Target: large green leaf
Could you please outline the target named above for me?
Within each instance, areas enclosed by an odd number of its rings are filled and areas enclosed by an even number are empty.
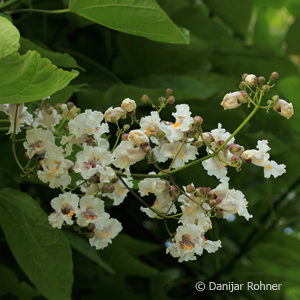
[[[287,52],[291,54],[295,54],[300,55],[300,46],[299,42],[300,28],[300,17],[297,17],[295,21],[291,26],[286,36],[287,50]]]
[[[114,271],[99,255],[99,251],[98,251],[89,244],[86,240],[75,234],[70,233],[68,232],[64,232],[67,237],[70,243],[74,249],[84,255],[109,273],[113,275]]]
[[[18,50],[20,43],[19,45],[20,34],[17,28],[7,19],[1,16],[0,17],[0,59]]]
[[[28,300],[40,295],[39,292],[29,285],[28,283],[24,282],[19,282],[19,281],[16,275],[12,270],[7,267],[3,265],[0,265],[0,279],[1,283],[0,288],[0,296],[1,296],[8,293],[9,294],[16,296],[18,299],[23,300]]]
[[[70,72],[59,69],[46,58],[41,58],[38,52],[34,51],[29,51],[24,55],[22,56],[18,54],[12,54],[0,60],[0,87],[1,91],[0,98],[0,103],[20,103],[29,102],[45,98],[62,89],[73,79],[78,75],[78,71],[73,70]]]
[[[14,189],[6,188],[0,190],[0,223],[5,235],[8,244],[17,262],[29,278],[44,296],[48,299],[63,300],[70,299],[73,280],[72,270],[73,270],[71,249],[69,243],[60,231],[51,227],[48,222],[47,215],[29,195]]]
[[[206,0],[204,1],[211,10],[213,12],[217,15],[227,24],[231,27],[238,33],[242,35],[246,34],[250,20],[252,11],[252,0],[242,0],[244,1],[236,0]]]
[[[36,50],[43,57],[44,57],[48,58],[51,62],[57,66],[67,68],[72,68],[81,69],[81,68],[77,63],[76,61],[70,54],[57,52],[46,49],[34,43],[28,39],[22,38],[21,36],[20,45],[21,43],[20,50],[21,54],[25,53],[29,50]]]
[[[167,15],[154,0],[84,0],[72,0],[69,7],[71,11],[77,14],[104,26],[123,32],[148,38],[155,41],[179,44],[187,44],[189,41],[189,37],[188,32],[181,29],[174,24]]]

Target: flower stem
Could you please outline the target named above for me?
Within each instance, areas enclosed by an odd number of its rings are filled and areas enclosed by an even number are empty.
[[[23,173],[25,173],[24,169],[19,160],[17,156],[15,147],[16,139],[16,130],[17,120],[18,114],[19,104],[16,105],[15,114],[14,123],[14,127],[12,135],[12,146],[13,154],[17,164]]]

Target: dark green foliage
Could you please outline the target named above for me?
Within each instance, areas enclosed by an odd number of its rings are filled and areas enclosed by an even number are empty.
[[[10,28],[11,38],[5,45],[0,43],[0,103],[31,102],[51,95],[52,104],[71,100],[83,110],[88,108],[102,110],[118,105],[124,98],[131,97],[141,106],[140,96],[147,93],[154,101],[168,88],[173,88],[177,103],[189,103],[194,114],[203,116],[205,130],[215,129],[220,121],[228,131],[233,131],[249,113],[247,106],[231,111],[224,111],[220,103],[225,93],[237,90],[242,73],[253,73],[267,77],[273,71],[280,72],[280,80],[276,88],[277,93],[294,104],[295,116],[288,121],[271,110],[269,114],[260,111],[236,137],[237,142],[249,148],[255,148],[257,139],[269,139],[273,159],[287,165],[287,174],[276,179],[265,180],[261,169],[245,165],[241,173],[230,170],[231,187],[242,190],[249,202],[249,211],[254,217],[247,222],[241,217],[232,222],[216,219],[208,238],[221,239],[223,247],[214,254],[204,254],[196,262],[180,263],[165,254],[165,243],[168,237],[160,220],[150,220],[141,212],[135,199],[129,196],[121,206],[111,209],[110,213],[123,223],[123,232],[104,251],[94,251],[83,237],[53,229],[48,225],[46,212],[50,213],[50,200],[57,194],[46,186],[32,182],[21,177],[11,154],[9,137],[1,133],[0,163],[0,296],[4,299],[71,299],[71,286],[73,281],[72,299],[153,299],[157,300],[186,299],[279,299],[296,300],[300,298],[300,225],[299,218],[300,82],[300,6],[298,0],[203,0],[159,0],[158,4],[153,0],[72,0],[68,1],[54,0],[17,1],[7,8],[0,3],[0,17],[9,17],[9,11],[32,8],[47,10],[71,9],[71,13],[51,14],[21,12],[10,15],[21,36],[20,47],[17,32]],[[281,291],[196,292],[194,285],[199,280],[206,282],[210,280],[220,283],[234,282],[241,283],[250,282],[283,283]],[[176,180],[182,185],[192,182],[196,185],[215,187],[218,183],[215,178],[207,176],[201,167],[197,166],[176,174]],[[137,112],[141,115],[150,112],[152,107],[144,105]],[[135,168],[137,172],[149,172],[147,165]],[[37,76],[33,86],[27,76]],[[21,144],[16,148],[21,158],[23,150]],[[73,249],[73,268],[72,261],[70,245]],[[170,220],[170,228],[175,227]],[[110,4],[103,8],[105,2]]]

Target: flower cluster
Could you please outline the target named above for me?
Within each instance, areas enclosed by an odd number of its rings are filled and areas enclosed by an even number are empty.
[[[54,228],[71,227],[84,234],[89,238],[90,244],[98,249],[105,248],[122,229],[121,223],[109,215],[104,209],[109,198],[114,206],[121,205],[129,192],[143,204],[141,209],[149,218],[162,219],[170,238],[166,251],[181,262],[194,259],[205,250],[210,253],[221,247],[221,241],[210,241],[204,236],[212,227],[211,219],[215,217],[229,219],[234,213],[248,220],[253,217],[248,211],[248,203],[243,193],[230,187],[227,169],[231,167],[239,171],[248,163],[264,168],[264,178],[277,177],[285,173],[285,166],[270,159],[268,140],[258,140],[256,149],[247,149],[235,142],[235,135],[250,119],[258,109],[272,109],[289,119],[293,113],[293,106],[277,96],[267,101],[267,105],[262,105],[263,97],[274,85],[273,81],[278,77],[278,73],[272,73],[268,82],[262,77],[244,74],[240,86],[241,90],[226,94],[221,104],[226,109],[234,109],[245,103],[255,108],[233,134],[226,131],[219,122],[216,128],[209,131],[203,131],[203,119],[199,116],[193,116],[187,104],[177,104],[170,120],[161,120],[160,112],[168,105],[173,105],[175,101],[172,90],[167,89],[164,97],[160,97],[158,106],[154,104],[148,96],[144,95],[141,101],[151,104],[154,109],[150,114],[139,119],[138,106],[134,100],[127,98],[123,100],[120,107],[110,107],[104,113],[88,109],[83,112],[72,103],[52,105],[43,101],[38,109],[30,113],[24,105],[2,105],[0,109],[7,114],[11,125],[8,133],[13,135],[13,148],[15,141],[15,135],[25,129],[24,149],[28,162],[24,169],[16,157],[18,163],[25,175],[35,175],[51,188],[59,188],[62,192],[50,202],[54,211],[49,216],[49,222]],[[220,181],[216,188],[190,185],[182,187],[173,180],[173,174],[200,162],[209,176],[214,176]],[[132,174],[133,165],[143,160],[156,169],[148,174]],[[170,220],[175,220],[179,223],[176,232],[172,233],[167,225]],[[199,157],[202,146],[208,155]],[[138,192],[134,191],[133,177],[137,182]]]

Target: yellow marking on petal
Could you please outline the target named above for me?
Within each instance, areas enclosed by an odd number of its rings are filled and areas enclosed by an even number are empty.
[[[119,194],[122,195],[125,193],[125,190],[119,190]]]
[[[157,201],[156,199],[152,207],[155,207],[157,205]]]
[[[105,234],[107,237],[110,236],[110,235],[107,231]]]
[[[188,212],[189,211],[189,207],[186,207],[185,212]]]
[[[272,169],[272,166],[271,165],[267,165],[266,168],[268,169]]]
[[[189,250],[191,248],[189,246],[185,245],[184,248],[184,250]]]
[[[68,218],[70,218],[71,219],[74,213],[74,211],[72,209],[68,214]]]
[[[58,170],[55,168],[51,169],[50,171],[54,173],[55,172]]]
[[[173,124],[173,127],[176,128],[179,126],[180,126],[180,122],[177,122]]]
[[[180,158],[181,159],[182,159],[184,155],[182,152],[179,156]]]
[[[236,209],[235,208],[234,213],[237,213],[239,211]]]
[[[178,116],[178,119],[184,119],[184,117],[182,116]]]

